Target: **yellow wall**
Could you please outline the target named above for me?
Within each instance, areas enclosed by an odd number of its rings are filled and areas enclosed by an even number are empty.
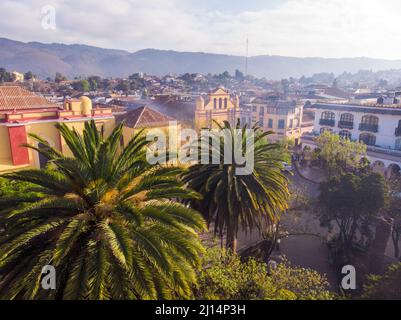
[[[28,167],[40,168],[39,157],[35,150],[29,150],[29,164],[20,166],[13,166],[12,161],[11,152],[9,143],[8,132],[8,128],[5,126],[0,126],[0,172],[5,172]],[[26,124],[26,130],[27,134],[32,133],[37,135],[49,142],[51,146],[55,147],[58,150],[62,150],[63,154],[71,157],[71,152],[55,126],[56,122],[42,122],[38,123]],[[103,125],[105,136],[109,136],[115,125],[115,119],[114,118],[95,120],[99,127]],[[81,120],[74,122],[65,122],[69,128],[74,128],[79,132],[83,131],[85,120]],[[27,137],[28,144],[37,145],[36,141],[29,137]]]
[[[12,163],[11,150],[9,141],[8,128],[4,126],[0,126],[0,171],[4,171],[9,170],[11,166],[12,168]]]

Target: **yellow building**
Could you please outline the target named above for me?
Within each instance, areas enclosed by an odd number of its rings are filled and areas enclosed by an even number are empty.
[[[272,140],[277,141],[286,138],[294,140],[297,145],[302,134],[301,128],[302,122],[303,106],[298,104],[294,101],[269,100],[260,98],[256,98],[247,106],[251,109],[252,125],[258,124],[264,131],[273,131],[274,133],[271,137]]]
[[[22,73],[16,72],[18,71],[14,71],[10,74],[12,74],[13,81],[16,82],[23,82],[24,80],[24,74]]]
[[[110,109],[104,108],[92,108],[92,103],[90,99],[86,97],[82,97],[78,100],[65,101],[64,107],[61,108],[53,104],[44,98],[17,86],[0,86],[0,173],[30,167],[40,168],[46,165],[46,159],[42,157],[36,152],[27,148],[21,147],[21,144],[28,143],[32,144],[36,143],[27,134],[33,133],[38,135],[45,139],[51,145],[65,154],[69,154],[69,150],[59,132],[55,127],[55,123],[65,123],[70,127],[74,127],[78,132],[82,131],[85,121],[94,120],[106,136],[115,126],[115,120]]]
[[[120,144],[125,147],[133,137],[140,130],[144,129],[144,135],[151,129],[157,129],[162,131],[168,138],[177,140],[181,129],[180,123],[175,119],[150,108],[147,106],[142,106],[142,107],[130,110],[122,114],[116,115],[116,125],[122,122],[124,123],[123,134]]]
[[[233,96],[223,88],[219,88],[209,93],[205,98],[201,96],[196,100],[195,123],[195,127],[198,131],[203,128],[210,128],[214,127],[213,121],[220,123],[227,120],[231,125],[235,125],[239,118],[242,123],[250,123],[250,115],[249,110],[240,109],[239,97],[237,95]]]
[[[213,121],[220,123],[224,121],[229,121],[231,125],[235,125],[239,118],[241,125],[247,124],[249,128],[256,124],[265,131],[273,131],[274,133],[270,138],[276,141],[285,138],[293,139],[297,144],[301,136],[301,122],[303,110],[303,106],[298,104],[294,101],[289,101],[271,100],[260,98],[255,98],[250,102],[240,105],[240,101],[238,96],[231,96],[224,88],[219,88],[209,93],[206,97],[201,96],[196,100],[195,123],[195,127],[198,131],[203,128],[210,128],[214,127]]]

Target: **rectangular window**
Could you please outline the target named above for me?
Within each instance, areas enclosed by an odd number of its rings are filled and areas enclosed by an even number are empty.
[[[264,107],[260,107],[259,115],[260,114],[262,117],[264,114]]]
[[[271,128],[269,129],[273,128],[273,119],[268,119],[268,128]]]
[[[262,117],[259,118],[259,123],[258,123],[260,127],[264,127],[264,118]]]
[[[255,106],[253,106],[253,110],[252,108],[253,112],[257,112],[257,107]]]
[[[284,129],[285,127],[285,120],[281,119],[280,119],[278,123],[278,129]]]

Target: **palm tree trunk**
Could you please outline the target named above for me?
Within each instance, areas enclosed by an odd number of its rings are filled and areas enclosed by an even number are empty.
[[[233,228],[228,228],[227,233],[226,245],[226,249],[231,251],[232,253],[236,253],[237,251],[237,237],[235,231],[231,229]]]

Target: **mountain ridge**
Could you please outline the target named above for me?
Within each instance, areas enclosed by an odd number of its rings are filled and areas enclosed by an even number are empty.
[[[23,42],[5,38],[0,38],[0,66],[12,71],[26,72],[31,71],[42,78],[53,77],[56,72],[60,72],[71,78],[79,76],[99,75],[105,77],[125,77],[136,72],[142,72],[159,76],[167,74],[198,73],[219,73],[227,71],[233,74],[236,69],[243,70],[245,63],[245,56],[200,52],[181,52],[172,50],[144,49],[133,52],[116,49],[108,49],[82,44],[44,43],[35,41]],[[339,74],[346,72],[356,73],[360,70],[370,70],[374,71],[396,69],[401,69],[401,60],[391,60],[362,57],[348,58],[294,57],[271,55],[256,55],[248,58],[248,73],[257,77],[263,77],[274,80],[279,80],[283,78],[307,76],[324,72]]]

